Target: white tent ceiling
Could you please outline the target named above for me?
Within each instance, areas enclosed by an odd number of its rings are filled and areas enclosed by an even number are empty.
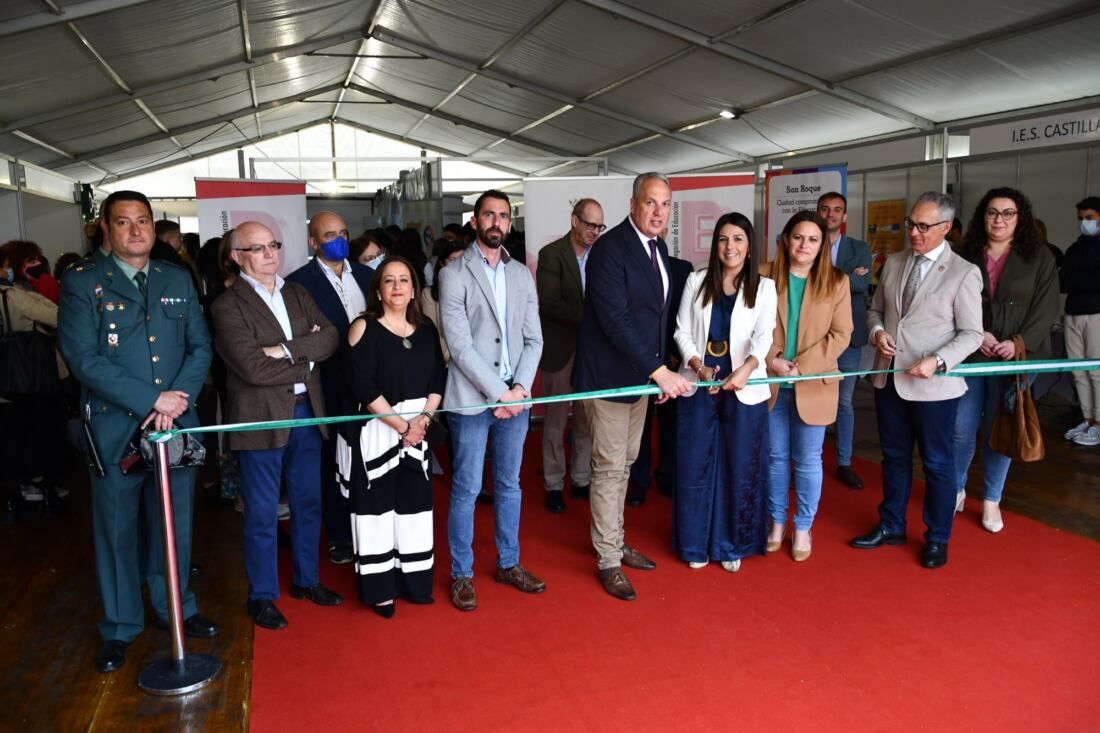
[[[614,172],[679,171],[744,164],[789,152],[891,134],[932,130],[950,121],[1100,96],[1100,4],[1093,0],[923,0],[685,0],[675,3],[641,0],[5,0],[0,6],[0,151],[87,181],[113,181],[332,119],[449,154],[492,156],[513,171],[541,171],[549,163],[505,157],[606,155]],[[721,119],[721,110],[735,110],[739,119]]]

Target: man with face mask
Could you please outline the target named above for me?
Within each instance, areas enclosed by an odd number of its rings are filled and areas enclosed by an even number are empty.
[[[349,235],[345,221],[335,212],[323,211],[314,215],[310,221],[308,242],[315,255],[312,260],[289,275],[286,280],[305,287],[329,322],[337,329],[339,345],[345,345],[350,322],[365,311],[366,303],[365,297],[374,269],[349,260]],[[322,443],[321,462],[321,490],[324,520],[330,559],[335,564],[348,564],[353,560],[348,507],[336,481],[336,436],[333,430]],[[356,411],[345,391],[343,360],[337,355],[320,363],[320,374],[327,415],[344,415]]]
[[[1059,273],[1061,292],[1066,294],[1064,328],[1067,357],[1071,359],[1100,358],[1100,196],[1089,196],[1076,204],[1080,236],[1067,250]],[[1100,372],[1074,372],[1074,379],[1083,414],[1083,421],[1064,435],[1066,439],[1085,446],[1100,446]]]

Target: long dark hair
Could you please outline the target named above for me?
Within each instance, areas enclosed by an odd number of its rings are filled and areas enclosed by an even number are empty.
[[[439,254],[434,265],[433,276],[433,282],[430,289],[433,300],[439,304],[440,270],[447,265],[447,259],[456,252],[462,251],[466,249],[466,244],[460,239],[455,241],[440,239],[436,241],[436,245],[439,250]]]
[[[707,272],[698,295],[703,306],[717,301],[723,294],[723,283],[724,273],[719,254],[719,240],[721,231],[727,224],[739,228],[745,233],[749,245],[744,263],[736,281],[736,287],[743,292],[744,302],[748,308],[754,307],[760,277],[756,263],[757,251],[754,233],[751,221],[740,212],[730,212],[721,216],[713,227],[711,249]]]
[[[1011,245],[1027,262],[1033,261],[1044,244],[1040,239],[1031,203],[1025,195],[1016,189],[1009,187],[1001,187],[988,190],[974,210],[963,239],[962,254],[966,260],[984,266],[984,252],[988,239],[985,228],[985,213],[991,201],[996,198],[1007,198],[1013,201],[1017,209],[1016,225]]]
[[[380,296],[380,289],[385,270],[396,264],[400,264],[407,268],[412,280],[413,290],[405,312],[407,322],[417,327],[424,321],[417,302],[417,295],[420,290],[419,279],[415,270],[411,263],[402,257],[390,254],[374,272],[368,288],[366,310],[366,316],[378,321],[384,314],[384,308]]]
[[[826,223],[817,212],[805,210],[794,214],[785,225],[771,274],[775,282],[777,293],[785,293],[790,269],[790,260],[788,239],[797,225],[804,222],[813,223],[820,230],[822,243],[814,263],[811,268],[808,279],[814,294],[813,299],[818,301],[827,300],[833,289],[840,284],[843,274],[832,265],[827,227]]]

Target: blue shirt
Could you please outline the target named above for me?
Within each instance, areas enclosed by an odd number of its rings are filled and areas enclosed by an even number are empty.
[[[512,379],[513,375],[508,352],[507,315],[507,300],[506,265],[512,259],[505,249],[501,247],[501,258],[495,268],[490,265],[488,260],[484,255],[484,249],[479,250],[482,261],[483,269],[494,297],[495,308],[501,333],[501,350],[499,362],[499,377],[506,382]],[[477,241],[476,246],[482,247],[481,243]]]
[[[837,238],[836,242],[831,245],[831,261],[834,266],[837,266],[839,248],[840,244],[844,237],[843,233],[842,235]]]
[[[584,293],[586,286],[586,264],[592,247],[589,247],[584,250],[584,254],[576,257],[581,276],[582,288],[582,294]]]

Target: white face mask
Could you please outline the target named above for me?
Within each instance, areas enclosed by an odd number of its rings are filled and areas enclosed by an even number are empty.
[[[368,267],[373,269],[377,269],[384,259],[386,257],[382,254],[380,254],[364,263]]]
[[[1094,220],[1080,220],[1079,225],[1081,233],[1085,236],[1096,236],[1100,230],[1100,221]]]

